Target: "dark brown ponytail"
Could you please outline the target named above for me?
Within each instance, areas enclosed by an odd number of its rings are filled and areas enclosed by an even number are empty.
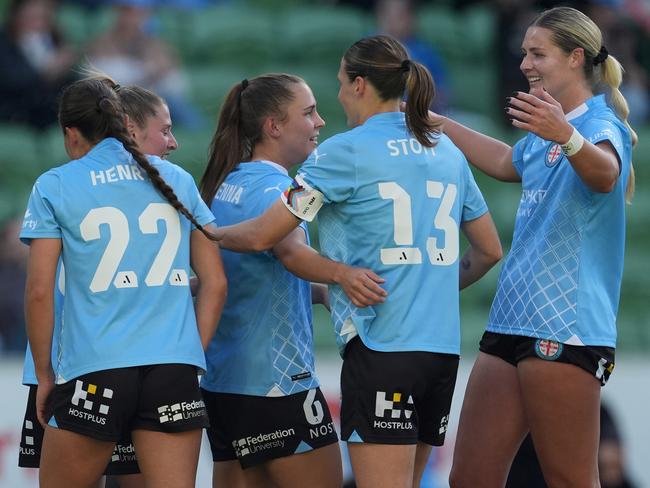
[[[352,82],[358,75],[366,78],[377,91],[382,100],[400,99],[406,94],[407,98],[406,103],[405,116],[408,129],[423,146],[432,147],[436,144],[440,132],[441,122],[432,121],[428,114],[428,110],[435,95],[435,86],[430,73],[422,64],[409,59],[406,51],[400,42],[390,36],[378,35],[359,40],[348,49],[343,56],[344,66],[348,79]]]
[[[210,205],[222,183],[231,171],[241,162],[250,160],[254,147],[261,139],[263,135],[262,127],[265,119],[270,116],[286,117],[286,105],[294,99],[292,85],[304,82],[300,77],[282,73],[269,73],[235,84],[227,95],[220,112],[217,127],[210,144],[208,162],[199,186],[203,200]]]

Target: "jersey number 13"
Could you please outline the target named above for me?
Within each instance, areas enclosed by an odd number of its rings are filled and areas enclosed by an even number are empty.
[[[380,198],[393,200],[394,242],[401,247],[385,248],[380,250],[381,262],[386,265],[397,265],[422,264],[422,257],[421,250],[417,247],[413,247],[413,231],[411,198],[407,191],[395,182],[378,183]],[[451,214],[457,193],[457,186],[452,183],[445,185],[439,181],[426,180],[427,197],[434,199],[442,199],[434,218],[434,227],[444,232],[444,247],[438,247],[438,240],[434,237],[427,238],[426,249],[431,265],[448,266],[457,261],[459,254],[459,234],[457,222],[452,218]]]

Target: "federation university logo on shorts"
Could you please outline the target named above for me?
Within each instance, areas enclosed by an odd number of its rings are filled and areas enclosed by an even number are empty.
[[[181,402],[169,405],[162,405],[157,408],[157,411],[159,415],[159,422],[162,424],[178,422],[184,419],[191,419],[207,415],[203,400],[194,400],[190,402]]]
[[[390,395],[382,391],[376,391],[375,416],[381,419],[391,419],[389,420],[379,420],[375,419],[373,425],[375,428],[388,429],[398,429],[409,430],[413,428],[413,424],[410,420],[412,416],[414,408],[413,403],[413,398],[410,394],[404,402],[403,393],[396,392]]]
[[[117,443],[114,448],[111,458],[111,462],[119,463],[122,462],[130,462],[137,461],[134,445],[131,443],[125,445]]]
[[[295,428],[279,429],[273,432],[248,436],[232,442],[232,445],[238,458],[254,453],[276,448],[284,448],[287,439],[296,436]]]
[[[562,150],[559,144],[555,143],[550,145],[546,152],[545,159],[545,163],[547,167],[551,168],[558,164],[564,155]]]
[[[548,360],[552,361],[558,358],[561,354],[563,350],[563,344],[555,341],[543,339],[538,339],[535,343],[535,349],[536,353],[541,359]]]
[[[106,423],[106,416],[109,412],[110,408],[108,404],[113,397],[113,390],[108,388],[102,388],[102,392],[99,396],[97,385],[89,383],[84,388],[84,383],[80,380],[76,380],[74,393],[71,399],[73,405],[82,409],[70,408],[69,414],[85,420],[89,420],[102,425]]]

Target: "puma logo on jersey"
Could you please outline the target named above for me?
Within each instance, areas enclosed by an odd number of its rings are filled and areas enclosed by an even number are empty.
[[[317,148],[313,153],[314,165],[317,165],[320,158],[321,158],[327,155],[327,153],[319,154]]]

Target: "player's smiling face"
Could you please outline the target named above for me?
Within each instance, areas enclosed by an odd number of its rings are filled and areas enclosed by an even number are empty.
[[[574,83],[575,70],[570,68],[570,57],[552,41],[552,32],[546,28],[531,26],[527,31],[522,44],[522,61],[520,65],[520,69],[528,81],[531,93],[535,94],[543,88],[556,99],[563,94],[570,84]]]
[[[169,153],[178,147],[177,141],[172,133],[172,127],[170,114],[167,105],[163,104],[156,110],[156,115],[147,117],[144,129],[140,128],[135,124],[130,127],[132,134],[141,152],[165,158]]]
[[[282,143],[287,160],[294,164],[302,163],[317,146],[320,128],[326,124],[318,113],[315,98],[309,86],[304,83],[295,83],[292,89],[294,97],[286,108],[286,116],[281,122],[283,139]]]

